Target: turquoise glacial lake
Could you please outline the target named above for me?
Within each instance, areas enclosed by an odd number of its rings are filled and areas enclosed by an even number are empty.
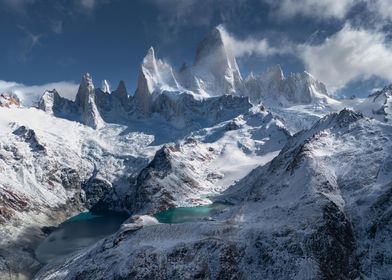
[[[72,217],[61,224],[52,232],[46,238],[35,251],[35,255],[40,262],[44,264],[48,263],[57,258],[66,256],[81,249],[85,248],[114,233],[119,229],[121,224],[130,216],[116,213],[94,214],[90,212],[84,212]],[[230,204],[220,203],[214,203],[212,204],[194,207],[182,207],[169,209],[153,215],[159,222],[171,224],[208,220],[214,215],[220,212],[231,205]]]
[[[214,203],[212,204],[193,207],[181,207],[168,209],[168,210],[156,213],[154,216],[159,222],[164,223],[172,224],[190,222],[194,222],[198,221],[207,220],[212,216],[220,212],[226,208],[230,206],[230,204],[224,203]]]
[[[95,243],[101,239],[115,233],[121,225],[129,216],[127,215],[116,213],[108,213],[96,215],[89,212],[83,212],[67,220],[61,224],[39,245],[35,252],[37,259],[42,263],[47,263],[56,258],[64,256],[89,246]]]

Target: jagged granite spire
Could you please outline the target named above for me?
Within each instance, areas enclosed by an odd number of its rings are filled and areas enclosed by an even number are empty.
[[[87,72],[82,78],[76,97],[75,101],[75,105],[79,108],[79,112],[81,113],[82,121],[85,125],[89,126],[95,129],[102,127],[104,123],[97,108],[95,101],[95,96],[94,87],[91,75]]]
[[[114,96],[119,99],[122,105],[122,106],[127,107],[129,102],[129,99],[125,84],[126,83],[122,80],[121,80],[117,88],[113,93]]]
[[[153,84],[154,80],[150,79],[151,76],[149,72],[145,67],[145,65],[153,66],[151,70],[156,69],[155,57],[153,48],[151,47],[143,61],[143,63],[139,70],[137,88],[134,97],[135,104],[137,113],[146,116],[150,115],[151,111],[151,107],[152,99],[151,95],[153,91]]]
[[[60,102],[61,98],[56,89],[52,89],[54,90],[46,90],[42,96],[41,97],[38,103],[38,108],[50,114],[54,114],[54,110],[58,103]]]
[[[135,101],[136,109],[139,114],[146,116],[150,115],[151,111],[152,94],[155,93],[159,94],[163,91],[168,90],[179,90],[179,85],[172,70],[171,66],[162,61],[163,60],[156,59],[155,54],[154,48],[151,46],[143,60],[142,64],[139,71],[138,84],[137,89],[135,95]]]
[[[236,59],[232,51],[230,46],[225,38],[225,32],[222,27],[218,26],[199,44],[194,61],[193,70],[195,76],[202,81],[202,89],[199,89],[210,95],[214,96],[228,94],[245,95],[245,88],[243,84],[242,77],[237,64]]]

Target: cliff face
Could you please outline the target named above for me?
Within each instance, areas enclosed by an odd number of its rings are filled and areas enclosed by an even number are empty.
[[[90,74],[86,73],[83,77],[80,84],[77,95],[76,94],[75,104],[79,110],[82,118],[82,122],[86,125],[95,129],[102,127],[104,123],[101,117],[96,104],[94,88],[93,82]]]

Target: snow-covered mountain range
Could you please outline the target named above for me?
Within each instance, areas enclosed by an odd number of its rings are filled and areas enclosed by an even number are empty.
[[[112,93],[107,82],[103,80],[101,88],[96,88],[90,73],[82,77],[75,100],[66,99],[55,89],[47,89],[34,107],[24,107],[15,93],[0,94],[0,172],[0,220],[0,279],[30,277],[40,269],[35,279],[347,279],[386,279],[391,271],[389,241],[392,228],[389,221],[392,183],[391,138],[391,85],[363,99],[338,100],[329,95],[325,85],[307,72],[285,76],[279,65],[271,67],[261,74],[252,74],[243,79],[235,58],[220,29],[216,28],[198,46],[193,65],[185,65],[178,71],[156,56],[153,48],[149,49],[140,67],[137,88],[133,95],[129,94],[123,81]],[[34,255],[34,249],[45,236],[47,229],[84,210],[125,212],[133,215],[116,234],[69,258],[56,260],[43,268]],[[230,202],[233,206],[212,217],[213,221],[171,225],[159,224],[151,215],[168,208],[208,204],[213,200]]]

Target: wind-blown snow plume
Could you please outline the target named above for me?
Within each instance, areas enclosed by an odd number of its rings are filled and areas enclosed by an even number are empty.
[[[258,39],[250,37],[242,40],[237,38],[233,35],[228,32],[222,24],[217,27],[220,30],[222,38],[225,44],[225,46],[229,47],[232,52],[236,57],[240,57],[248,55],[252,55],[254,54],[260,56],[268,56],[285,53],[290,53],[291,51],[290,47],[274,47],[270,45],[268,40],[265,38]]]

